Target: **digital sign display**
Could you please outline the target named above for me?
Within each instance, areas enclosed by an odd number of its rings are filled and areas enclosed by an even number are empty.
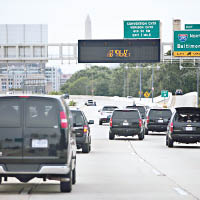
[[[160,62],[160,39],[141,39],[143,40],[136,39],[126,40],[122,39],[124,40],[79,40],[78,43],[78,62],[81,63],[153,63]]]

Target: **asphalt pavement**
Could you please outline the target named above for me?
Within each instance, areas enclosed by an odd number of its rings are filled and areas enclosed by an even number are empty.
[[[139,141],[137,137],[126,137],[128,138],[118,137],[112,141],[108,140],[109,124],[98,125],[99,112],[97,111],[104,105],[118,105],[120,108],[132,103],[132,100],[122,101],[118,98],[106,97],[92,97],[97,101],[97,106],[86,107],[84,103],[88,97],[76,97],[74,99],[79,107],[84,111],[88,119],[95,119],[95,124],[91,125],[92,141],[92,151],[88,154],[84,154],[79,151],[77,153],[77,184],[73,186],[73,191],[70,193],[60,193],[59,186],[59,182],[55,181],[50,181],[44,182],[39,179],[34,179],[30,182],[26,184],[20,182],[13,178],[9,178],[8,182],[3,182],[0,186],[0,200],[9,200],[13,199],[26,200],[42,200],[46,199],[51,200],[62,200],[66,199],[71,200],[80,200],[84,199],[91,200],[158,200],[189,200],[200,199],[199,181],[200,179],[200,161],[199,156],[200,148],[199,144],[175,144],[173,149],[165,146],[165,133],[151,133],[145,137],[144,141]],[[184,95],[175,98],[174,105],[179,106],[194,106],[195,102],[195,95]]]

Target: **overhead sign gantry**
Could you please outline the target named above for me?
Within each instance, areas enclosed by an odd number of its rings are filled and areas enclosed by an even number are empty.
[[[153,63],[160,62],[160,39],[156,39],[130,40],[126,40],[122,39],[120,40],[79,40],[78,43],[78,62],[81,63]]]

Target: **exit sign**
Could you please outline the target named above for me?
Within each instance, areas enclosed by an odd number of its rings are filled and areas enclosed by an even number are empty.
[[[137,21],[124,21],[124,39],[132,38],[139,39],[146,39],[150,38],[159,39],[160,37],[160,21],[158,20],[149,20],[143,21],[139,20]]]
[[[161,93],[161,97],[166,97],[167,99],[168,95],[168,90],[162,90]]]
[[[195,29],[196,30],[200,29],[200,24],[185,24],[185,29]]]

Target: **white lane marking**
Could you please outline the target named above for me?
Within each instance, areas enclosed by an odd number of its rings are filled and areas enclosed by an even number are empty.
[[[177,193],[181,195],[186,196],[188,195],[188,193],[182,189],[178,187],[174,188],[174,189]]]

